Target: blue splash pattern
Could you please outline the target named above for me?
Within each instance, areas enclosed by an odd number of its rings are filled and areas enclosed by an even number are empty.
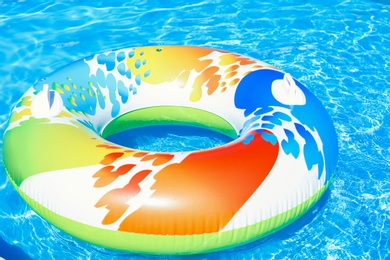
[[[92,116],[96,114],[96,108],[106,109],[106,102],[110,102],[111,106],[111,116],[116,117],[120,112],[121,105],[129,101],[129,96],[137,93],[137,88],[131,83],[132,73],[125,64],[127,55],[124,51],[117,52],[114,51],[106,53],[88,57],[83,60],[80,60],[68,66],[66,70],[60,70],[54,73],[38,84],[34,86],[35,90],[41,91],[45,82],[53,82],[53,88],[61,93],[64,104],[67,108],[74,112]],[[105,69],[97,68],[96,71],[89,67],[88,62],[92,62],[95,57],[98,65],[104,65]],[[141,81],[140,76],[136,75],[135,80],[136,84],[140,85]],[[114,72],[117,72],[125,78],[123,79],[114,76]],[[116,98],[118,94],[120,99]],[[144,60],[143,64],[147,63]]]
[[[262,121],[270,122],[270,124],[277,125],[282,125],[282,121],[287,121],[287,122],[291,121],[291,117],[286,114],[279,112],[275,112],[271,115],[263,116],[262,119]]]
[[[247,145],[248,144],[254,139],[254,135],[252,134],[248,134],[250,135],[245,136],[243,140],[242,141],[243,143]]]
[[[126,56],[125,52],[123,51],[122,51],[118,53],[116,59],[117,57],[117,61],[120,62],[125,60]]]
[[[110,71],[114,70],[115,66],[115,64],[116,56],[114,52],[111,52],[107,54],[101,54],[97,55],[97,58],[98,64],[101,64],[106,66],[106,70],[109,71]]]
[[[313,166],[317,164],[318,166],[318,171],[322,173],[323,165],[324,165],[323,156],[321,151],[319,151],[317,144],[315,140],[309,131],[308,131],[301,125],[296,123],[295,126],[299,134],[304,138],[305,142],[304,149],[303,149],[306,160],[307,167],[310,171],[311,170]]]
[[[303,91],[306,97],[306,104],[301,106],[293,106],[285,105],[276,100],[272,94],[271,87],[274,80],[283,79],[284,74],[280,71],[269,69],[262,69],[253,72],[247,75],[240,81],[235,94],[235,106],[240,109],[244,109],[244,114],[247,119],[240,133],[254,128],[253,123],[259,121],[263,122],[262,126],[266,129],[272,129],[276,126],[283,127],[283,121],[291,123],[292,117],[297,118],[300,123],[295,123],[295,129],[284,129],[287,138],[281,138],[281,147],[286,155],[291,155],[296,159],[302,151],[309,171],[314,165],[318,165],[318,180],[322,175],[324,164],[333,169],[337,158],[337,140],[335,131],[333,127],[333,123],[320,102],[300,83],[296,82],[297,86]],[[326,141],[323,144],[323,151],[319,150],[316,142],[312,134],[304,128],[306,127],[313,131],[317,131],[321,139]],[[306,142],[303,148],[300,147],[294,135],[295,130]],[[291,115],[278,111],[272,112],[276,107],[281,107],[286,109],[286,111],[290,111]],[[270,140],[269,132],[260,132],[265,140]],[[331,171],[326,176],[326,181],[330,179]]]
[[[108,87],[109,93],[109,99],[112,105],[111,115],[112,117],[116,117],[119,114],[120,110],[120,104],[116,96],[118,86],[117,83],[116,78],[110,73],[109,73],[106,78],[106,86]],[[101,83],[99,82],[98,82],[99,84]]]
[[[286,154],[292,154],[292,155],[294,158],[298,158],[300,150],[300,148],[298,142],[295,140],[293,132],[287,129],[284,129],[284,131],[287,137],[287,142],[284,138],[284,140],[282,140],[281,145]],[[311,168],[310,166],[310,168],[308,167],[310,170]]]
[[[277,137],[273,134],[269,132],[263,130],[263,129],[259,129],[255,131],[260,134],[261,134],[262,138],[266,141],[272,143],[270,144],[276,145],[278,140],[277,141]]]
[[[143,74],[138,70],[140,69],[147,64],[147,59],[144,58],[144,51],[137,52],[136,50],[129,52],[128,56],[131,62],[134,62],[134,66],[135,70],[134,69],[133,73],[135,76],[135,82],[137,86],[140,86],[141,85],[142,77],[147,77],[150,75],[151,71],[149,70],[144,71]],[[136,87],[133,86],[133,87],[136,93],[137,90]]]
[[[60,70],[57,72],[50,75],[44,80],[33,86],[36,91],[41,91],[44,84],[50,84],[52,89],[53,89],[60,93],[64,104],[69,110],[86,115],[96,115],[96,106],[99,104],[103,109],[105,105],[101,90],[98,88],[96,82],[91,80],[83,75],[88,75],[89,71],[89,67],[83,62],[75,62],[69,66],[69,71]]]
[[[98,54],[96,58],[97,58],[98,64],[105,65],[107,70],[108,71],[103,72],[100,68],[96,71],[96,80],[92,74],[91,79],[96,81],[103,89],[107,87],[108,91],[108,96],[109,100],[112,105],[111,112],[111,116],[114,117],[118,116],[120,112],[121,105],[127,102],[130,95],[133,95],[137,93],[136,89],[130,81],[132,77],[132,73],[127,67],[125,63],[126,61],[126,55],[125,51],[121,51],[117,52],[113,51],[105,54]],[[114,70],[124,77],[124,79],[117,78],[113,73]],[[117,99],[117,95],[119,95],[120,101]]]

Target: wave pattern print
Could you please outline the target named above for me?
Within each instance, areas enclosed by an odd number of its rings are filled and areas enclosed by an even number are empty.
[[[338,140],[335,138],[328,138],[332,133],[335,137],[334,129],[331,129],[327,126],[332,125],[329,117],[319,101],[302,85],[298,81],[297,84],[307,97],[307,103],[303,105],[292,106],[283,104],[277,101],[273,96],[271,92],[271,88],[272,82],[276,79],[282,79],[284,74],[280,71],[264,69],[253,72],[242,79],[237,88],[235,99],[235,104],[237,108],[244,110],[244,115],[248,118],[241,132],[249,127],[258,127],[274,131],[275,128],[280,127],[284,130],[279,134],[271,136],[261,130],[258,131],[266,138],[274,138],[278,137],[282,148],[286,155],[290,154],[296,158],[303,152],[308,170],[311,170],[314,165],[318,165],[318,178],[319,180],[324,172],[329,172],[324,169],[325,161],[329,168],[334,168],[334,163],[336,162],[337,154],[331,153],[333,147],[338,146],[333,143],[322,143],[321,140]],[[299,145],[296,141],[298,136],[304,139],[304,143]],[[307,112],[310,108],[316,111],[316,115]],[[331,174],[326,174],[325,181],[329,180]],[[249,97],[246,93],[252,93]],[[317,150],[317,154],[312,152]],[[321,143],[321,147],[317,146]]]

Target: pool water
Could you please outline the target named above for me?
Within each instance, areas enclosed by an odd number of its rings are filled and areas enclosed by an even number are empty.
[[[243,246],[215,253],[188,257],[183,259],[390,259],[390,26],[390,0],[352,0],[308,1],[304,0],[256,1],[237,0],[191,1],[95,1],[91,2],[71,1],[0,1],[0,137],[4,132],[9,111],[22,94],[34,83],[53,71],[73,61],[98,52],[125,47],[148,45],[193,45],[217,48],[239,53],[264,61],[288,72],[305,85],[321,100],[334,122],[339,139],[340,151],[338,169],[328,190],[320,202],[298,221],[270,236]],[[30,209],[13,188],[6,176],[0,156],[0,257],[11,259],[147,259],[147,256],[108,250],[77,240],[53,227]],[[178,257],[153,257],[159,259],[178,259]]]
[[[117,133],[106,138],[108,141],[131,148],[140,149],[140,150],[156,152],[167,152],[190,151],[213,148],[226,144],[233,140],[232,138],[228,136],[215,131],[204,128],[184,125],[157,125],[153,126],[147,126],[130,129]]]

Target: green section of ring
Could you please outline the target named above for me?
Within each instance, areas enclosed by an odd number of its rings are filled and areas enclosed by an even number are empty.
[[[157,125],[164,125],[175,124],[192,126],[205,128],[211,130],[213,130],[226,135],[234,139],[237,139],[237,133],[233,126],[227,121],[221,117],[208,111],[195,108],[178,106],[157,106],[155,107],[148,107],[128,112],[116,118],[109,122],[102,132],[102,137],[105,138],[125,130],[146,126]]]
[[[99,165],[101,161],[109,152],[106,148],[98,147],[106,142],[96,133],[84,125],[76,121],[71,124],[50,122],[48,119],[36,119],[31,117],[19,126],[6,131],[3,140],[3,157],[4,165],[18,186],[26,179],[35,175],[47,172],[59,170],[68,170],[81,167],[95,165]],[[127,153],[121,157],[125,158],[133,154]]]
[[[306,201],[283,213],[255,224],[233,230],[208,234],[177,236],[153,235],[123,232],[94,227],[66,218],[55,213],[40,204],[25,194],[11,179],[11,181],[22,198],[40,215],[48,221],[60,229],[84,241],[107,248],[123,251],[127,251],[137,253],[161,255],[182,255],[206,253],[229,248],[249,242],[271,234],[293,222],[309,210],[321,197],[329,185],[330,181]]]

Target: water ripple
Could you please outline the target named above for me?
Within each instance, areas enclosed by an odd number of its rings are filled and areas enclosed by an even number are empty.
[[[196,45],[214,47],[245,54],[265,61],[289,72],[310,88],[323,103],[333,119],[339,137],[340,157],[336,174],[324,204],[309,213],[296,228],[292,227],[267,238],[236,249],[204,256],[200,258],[236,259],[387,259],[390,254],[390,216],[390,89],[390,1],[347,0],[315,1],[298,0],[264,1],[201,1],[194,3],[187,1],[113,1],[107,2],[100,0],[82,4],[78,1],[47,1],[42,3],[26,1],[0,1],[0,136],[4,131],[7,117],[11,108],[27,88],[51,72],[73,61],[97,52],[124,47],[147,45]],[[74,239],[54,228],[30,210],[23,200],[17,195],[1,166],[0,181],[0,235],[11,244],[16,244],[34,258],[61,259],[80,257],[91,259],[111,259],[113,254],[118,259],[144,259],[144,256],[124,254],[89,245]]]

